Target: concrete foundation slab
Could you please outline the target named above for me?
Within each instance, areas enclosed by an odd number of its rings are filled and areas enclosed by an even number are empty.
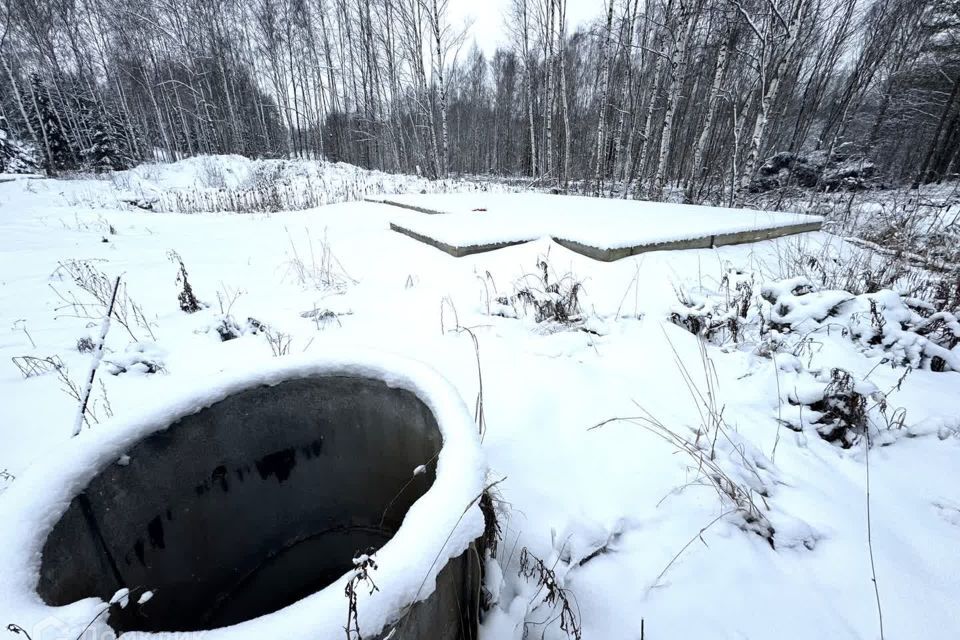
[[[430,214],[424,217],[408,217],[391,221],[391,229],[457,257],[490,251],[546,237],[573,251],[600,261],[611,261],[651,251],[700,249],[759,241],[821,229],[821,217],[767,211],[739,210],[675,204],[601,199],[536,193],[496,194],[477,193],[396,196],[377,200],[384,204]]]

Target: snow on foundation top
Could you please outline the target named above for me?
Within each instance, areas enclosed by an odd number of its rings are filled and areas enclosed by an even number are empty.
[[[611,199],[531,193],[511,194],[479,192],[475,193],[402,195],[388,197],[389,203],[449,214],[398,218],[395,224],[451,246],[465,247],[532,240],[545,236],[572,241],[601,249],[611,249],[668,243],[720,235],[804,225],[818,225],[822,217],[787,213]]]
[[[0,499],[0,521],[8,523],[6,543],[0,546],[0,623],[20,625],[35,638],[76,638],[93,619],[96,637],[113,637],[104,616],[97,617],[106,603],[92,597],[60,608],[46,605],[37,593],[42,552],[46,539],[73,499],[107,466],[114,463],[138,441],[234,394],[260,385],[275,385],[288,380],[322,376],[351,376],[384,381],[390,387],[409,391],[419,398],[435,416],[443,441],[433,485],[409,509],[398,532],[376,553],[378,568],[374,577],[380,591],[357,590],[362,634],[374,636],[395,619],[405,607],[432,595],[438,573],[482,534],[485,522],[476,501],[484,489],[486,467],[472,419],[459,394],[436,371],[421,363],[380,352],[328,353],[323,359],[294,357],[259,364],[255,369],[227,374],[191,395],[162,399],[135,415],[101,424],[58,446],[19,477]],[[349,572],[322,590],[273,613],[228,627],[195,632],[124,633],[122,639],[153,638],[211,640],[269,638],[292,640],[342,637],[347,608],[344,589],[350,576]]]

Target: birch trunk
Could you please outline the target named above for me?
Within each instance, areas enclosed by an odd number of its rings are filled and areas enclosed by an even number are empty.
[[[22,97],[6,58],[5,54],[0,53],[0,61],[3,65],[5,71],[10,85],[19,111],[27,129],[34,143],[39,146],[41,142],[36,133],[31,123],[24,105]]]
[[[519,0],[522,20],[522,53],[524,58],[525,80],[525,86],[527,109],[528,128],[530,147],[530,173],[533,178],[538,175],[537,166],[536,140],[533,110],[533,78],[531,66],[529,47],[529,29],[527,5],[527,0]]]
[[[786,42],[782,53],[775,67],[773,74],[761,99],[759,110],[740,177],[739,189],[735,202],[737,206],[742,205],[745,193],[752,179],[757,163],[760,150],[766,131],[769,119],[769,112],[778,95],[783,75],[796,43],[805,5],[807,0],[794,0],[790,20],[787,26]]]
[[[594,195],[599,197],[602,190],[602,181],[605,167],[604,154],[606,132],[605,127],[605,122],[608,98],[610,70],[608,57],[610,53],[612,26],[614,7],[614,0],[609,0],[606,23],[606,33],[604,45],[601,50],[600,68],[602,73],[600,96],[596,152],[596,161]]]
[[[704,178],[707,169],[703,164],[703,158],[707,143],[711,137],[721,84],[725,75],[732,37],[723,39],[715,64],[713,78],[708,96],[706,117],[699,135],[695,143],[689,178],[685,189],[684,198],[684,203],[694,203],[694,192],[699,188],[699,184]]]
[[[544,109],[545,127],[545,146],[546,166],[545,175],[552,181],[554,160],[553,145],[552,117],[553,109],[553,34],[554,0],[548,0],[547,22],[545,32],[546,38],[545,64],[546,68],[546,79]]]
[[[628,1],[627,10],[629,15],[625,43],[625,55],[626,77],[625,81],[621,83],[620,97],[618,101],[620,106],[616,131],[614,136],[613,168],[615,179],[619,174],[621,166],[622,142],[628,110],[625,108],[630,89],[633,83],[633,66],[632,61],[633,39],[639,0],[633,0],[632,8]],[[608,196],[612,198],[615,185],[611,180]]]
[[[680,81],[685,69],[686,61],[686,53],[693,35],[697,21],[694,10],[693,14],[684,12],[678,25],[678,30],[685,28],[684,36],[675,46],[671,60],[670,73],[670,81],[668,86],[667,101],[664,114],[654,175],[651,184],[651,196],[657,200],[662,200],[667,162],[670,155],[673,131],[673,122],[681,86]]]
[[[564,145],[561,183],[564,190],[568,188],[570,160],[570,124],[566,67],[566,58],[565,54],[566,44],[566,0],[560,0],[559,9],[560,32],[559,45],[559,64],[561,104],[564,132]]]
[[[667,56],[668,42],[666,33],[660,35],[661,45],[654,64],[653,84],[641,135],[640,147],[635,157],[631,156],[629,168],[621,195],[624,200],[628,196],[634,177],[637,172],[643,173],[646,163],[646,155],[649,148],[650,132],[657,101],[657,97],[660,92],[662,79],[662,67]],[[672,0],[668,0],[665,10],[665,15],[669,16],[672,9]]]

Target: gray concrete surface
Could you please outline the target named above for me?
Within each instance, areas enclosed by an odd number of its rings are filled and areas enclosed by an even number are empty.
[[[602,248],[559,237],[553,237],[554,242],[572,251],[599,261],[609,262],[652,251],[696,249],[706,249],[722,246],[756,242],[779,237],[820,230],[822,222],[817,221],[807,223],[732,233],[709,235],[677,241],[660,243],[649,243],[617,248]],[[455,257],[461,257],[525,243],[537,238],[509,242],[464,246],[451,245],[391,222],[391,229],[441,250]]]
[[[502,248],[526,243],[534,239],[498,243],[463,246],[457,246],[448,244],[436,239],[418,233],[391,221],[390,226],[392,230],[439,249],[455,257],[462,257],[468,255],[496,250]]]

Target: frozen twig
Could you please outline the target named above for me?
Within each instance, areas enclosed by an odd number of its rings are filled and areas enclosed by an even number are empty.
[[[101,324],[101,331],[93,355],[89,373],[82,392],[80,406],[73,427],[72,436],[78,435],[81,431],[84,419],[97,370],[103,356],[104,345],[110,326],[110,321],[120,283],[120,275],[115,281],[109,304]]]

